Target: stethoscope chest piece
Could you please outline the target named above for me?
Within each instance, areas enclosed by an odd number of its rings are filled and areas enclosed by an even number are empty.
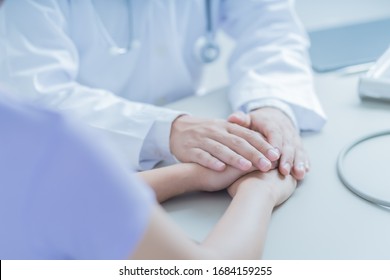
[[[220,48],[217,43],[216,44],[213,40],[209,40],[204,37],[200,37],[197,41],[195,45],[195,54],[197,58],[201,63],[205,63],[208,64],[213,62],[217,60],[220,55]]]
[[[124,48],[113,46],[109,49],[109,52],[112,56],[123,55],[129,52],[129,49],[128,48]]]
[[[205,0],[205,10],[206,28],[204,36],[200,37],[197,41],[195,45],[195,54],[200,62],[208,64],[213,62],[217,60],[220,54],[220,48],[215,39],[216,33],[215,29],[215,25],[213,21],[213,9],[212,0]]]
[[[109,53],[113,56],[118,56],[125,55],[140,48],[140,44],[141,44],[139,40],[133,39],[129,44],[129,46],[127,47],[119,47],[114,45],[109,48]]]

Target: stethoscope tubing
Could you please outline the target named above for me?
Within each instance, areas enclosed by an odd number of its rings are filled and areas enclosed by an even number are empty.
[[[215,32],[216,34],[212,13],[213,9],[212,4],[212,0],[205,0],[205,6],[206,28],[204,36],[204,41],[201,45],[197,50],[197,55],[202,63],[209,63],[214,62],[218,58],[220,53],[220,49],[218,45],[215,40]],[[118,46],[109,34],[102,21],[95,7],[95,13],[97,22],[101,29],[103,33],[103,35],[110,47],[109,50],[112,55],[122,55],[126,54],[131,51],[132,47],[137,45],[135,36],[134,25],[133,6],[132,0],[127,0],[127,7],[129,14],[129,25],[130,23],[129,40],[128,45],[123,47],[122,46]]]
[[[361,191],[348,180],[345,175],[344,161],[350,151],[357,146],[362,143],[369,140],[380,137],[390,135],[390,130],[385,130],[379,132],[367,135],[354,141],[345,147],[339,154],[337,160],[337,172],[338,176],[341,181],[351,192],[365,200],[380,206],[390,207],[390,201],[381,199],[368,194]]]

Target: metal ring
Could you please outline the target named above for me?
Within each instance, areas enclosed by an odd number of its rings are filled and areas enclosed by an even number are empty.
[[[340,153],[337,160],[337,170],[338,176],[342,183],[352,192],[358,196],[370,202],[381,206],[390,207],[390,201],[374,197],[363,192],[359,190],[355,187],[346,179],[344,165],[343,167],[344,160],[348,154],[353,148],[366,141],[371,139],[380,137],[390,135],[390,129],[385,131],[379,132],[372,134],[366,136],[356,140],[344,148]]]

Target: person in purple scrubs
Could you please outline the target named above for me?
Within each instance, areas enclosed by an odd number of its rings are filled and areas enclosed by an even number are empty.
[[[74,127],[71,122],[58,114],[28,105],[11,102],[1,93],[0,104],[0,218],[0,259],[210,259],[261,258],[266,232],[273,208],[287,199],[294,191],[297,182],[291,175],[283,176],[276,170],[265,173],[258,171],[251,171],[246,175],[241,171],[231,167],[222,172],[213,171],[196,164],[178,164],[131,175],[115,156],[87,134]],[[178,228],[158,203],[182,193],[201,190],[214,191],[226,188],[233,199],[225,213],[206,239],[200,244],[194,242]]]

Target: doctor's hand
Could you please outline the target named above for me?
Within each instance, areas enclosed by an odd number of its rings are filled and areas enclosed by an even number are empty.
[[[193,162],[216,171],[221,171],[225,169],[227,164],[243,171],[248,171],[253,166],[264,172],[269,171],[272,167],[272,162],[279,158],[279,152],[275,149],[258,133],[240,125],[228,122],[224,120],[210,119],[205,119],[187,115],[183,115],[178,117],[172,124],[170,139],[170,148],[173,155],[181,162]]]
[[[238,124],[256,131],[262,134],[271,145],[277,148],[281,152],[281,156],[279,160],[279,172],[284,175],[292,174],[297,180],[302,180],[307,172],[309,171],[309,159],[305,150],[298,132],[288,116],[278,109],[270,107],[265,107],[253,111],[247,114],[240,112],[235,113],[228,117],[228,121]]]

